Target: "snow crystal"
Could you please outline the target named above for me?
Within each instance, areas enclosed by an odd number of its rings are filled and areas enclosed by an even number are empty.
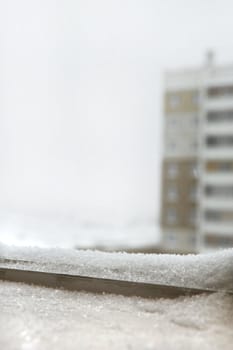
[[[1,264],[1,258],[10,259],[19,259],[30,262],[26,263],[10,264],[10,266],[27,269],[74,274],[97,277],[119,279],[138,282],[159,283],[169,284],[190,287],[204,287],[224,290],[229,289],[233,290],[233,249],[229,249],[213,253],[194,255],[188,255],[146,254],[110,253],[94,251],[89,251],[65,249],[46,249],[29,247],[23,248],[0,245],[0,266]],[[4,262],[4,266],[8,265]]]
[[[216,350],[222,348],[228,350],[232,349],[233,337],[233,296],[222,292],[212,294],[189,297],[182,297],[175,299],[145,299],[137,297],[126,297],[114,295],[97,295],[84,292],[72,292],[9,282],[0,282],[0,349],[31,349],[35,350],[55,348],[59,350],[66,349],[120,349],[151,350],[157,349],[174,350],[189,349]],[[0,265],[22,268],[84,275],[147,282],[199,287],[206,287],[222,289],[233,289],[233,249],[210,254],[181,256],[177,255],[155,255],[116,253],[106,253],[95,251],[83,251],[60,249],[23,248],[0,245]],[[17,258],[23,261],[16,264]]]
[[[189,348],[193,350],[216,350],[221,348],[227,350],[232,349],[233,337],[233,296],[221,294],[202,295],[191,297],[181,297],[175,300],[161,299],[157,300],[109,295],[99,295],[76,292],[71,292],[7,282],[0,282],[0,330],[0,348],[13,350],[20,349],[47,350],[79,349],[124,350],[128,349],[143,350],[161,349],[168,350],[181,350]]]

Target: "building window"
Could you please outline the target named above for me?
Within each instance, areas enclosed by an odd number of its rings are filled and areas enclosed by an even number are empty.
[[[208,161],[206,164],[206,168],[207,172],[229,172],[233,171],[233,162],[231,161]]]
[[[221,221],[222,219],[222,213],[218,211],[214,210],[206,210],[204,214],[206,220],[209,221]]]
[[[212,234],[213,235],[209,234],[205,236],[204,241],[207,246],[215,248],[219,247],[220,248],[224,248],[233,247],[233,237],[225,236],[216,236]]]
[[[168,124],[167,122],[169,128],[173,128],[176,127],[177,123],[177,120],[174,118],[170,116],[169,116],[168,120]]]
[[[167,215],[166,220],[167,218],[167,223],[171,224],[175,224],[177,221],[177,213],[175,208],[169,208],[167,211]]]
[[[199,173],[198,170],[198,164],[195,162],[191,164],[190,167],[190,174],[193,178],[197,178]]]
[[[207,89],[207,94],[209,98],[220,97],[225,97],[232,96],[233,94],[233,86],[231,85],[227,85],[229,86],[219,86],[211,87]]]
[[[181,101],[180,96],[176,94],[171,94],[169,97],[169,106],[173,109],[174,109],[179,106],[179,105]]]
[[[194,115],[190,121],[190,124],[193,128],[193,126],[197,126],[199,122],[199,120],[198,115],[195,115],[195,117]]]
[[[175,163],[169,163],[167,167],[167,174],[168,178],[176,178],[178,175],[178,165]]]
[[[224,198],[227,199],[229,198],[233,198],[233,186],[215,186],[207,185],[205,188],[205,194],[210,197]]]
[[[198,189],[197,185],[193,185],[190,189],[190,196],[189,196],[191,201],[196,201],[198,198]]]
[[[195,247],[196,243],[196,234],[194,233],[190,233],[188,234],[187,235],[187,242],[188,246],[193,247]]]
[[[173,202],[177,201],[178,197],[178,191],[176,186],[174,185],[170,186],[167,189],[167,199],[169,202]]]
[[[177,145],[176,142],[172,141],[169,141],[168,143],[168,147],[170,151],[171,151],[175,150]]]
[[[199,105],[200,103],[200,96],[198,92],[195,92],[192,96],[192,101],[194,105]]]
[[[211,123],[222,123],[233,122],[233,110],[225,110],[223,111],[212,111],[208,112],[207,117],[207,121]]]
[[[165,236],[166,245],[169,247],[173,247],[174,249],[175,245],[176,247],[178,242],[177,238],[177,234],[174,232],[170,231],[170,232],[168,231]]]
[[[191,142],[190,145],[190,149],[193,150],[197,150],[198,146],[198,142],[195,140]]]
[[[232,224],[233,222],[233,211],[229,210],[206,210],[204,214],[207,221],[220,222],[220,223],[223,222]]]
[[[231,135],[227,135],[229,136],[211,136],[207,137],[206,142],[208,146],[210,146],[215,147],[213,146],[219,147],[223,147],[232,146],[233,144],[233,136]]]
[[[191,225],[195,225],[197,220],[197,212],[196,208],[192,208],[189,214],[189,221]]]
[[[227,135],[225,136],[208,136],[206,139],[206,145],[210,147],[224,147],[233,146],[233,136],[231,135]]]

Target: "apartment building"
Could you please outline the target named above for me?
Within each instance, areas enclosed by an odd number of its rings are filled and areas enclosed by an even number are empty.
[[[233,246],[233,66],[216,66],[213,61],[213,56],[209,53],[206,64],[199,68],[165,73],[164,107],[164,145],[162,175],[161,214],[162,246],[164,251],[191,252],[198,252]]]

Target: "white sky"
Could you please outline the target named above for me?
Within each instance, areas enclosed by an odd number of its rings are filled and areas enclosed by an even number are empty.
[[[209,48],[215,49],[218,63],[233,62],[232,38],[233,30],[233,3],[229,0],[169,0],[67,0],[0,0],[0,162],[1,168],[0,206],[20,210],[29,210],[73,213],[83,219],[109,218],[124,219],[158,217],[159,210],[161,141],[162,126],[161,118],[162,73],[165,69],[202,64],[205,51]]]

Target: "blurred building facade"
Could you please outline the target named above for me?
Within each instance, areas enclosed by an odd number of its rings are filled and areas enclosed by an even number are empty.
[[[162,240],[162,250],[173,252],[200,252],[220,248],[233,247],[233,66],[216,66],[213,61],[213,55],[209,53],[205,64],[201,68],[166,73],[165,78],[164,107],[164,148],[162,174],[161,216]]]

